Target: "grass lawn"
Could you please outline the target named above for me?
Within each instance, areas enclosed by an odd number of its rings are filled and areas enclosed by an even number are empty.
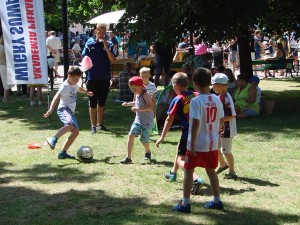
[[[201,189],[199,194],[192,197],[192,214],[186,215],[172,212],[170,208],[182,198],[183,171],[179,171],[177,182],[173,183],[167,182],[162,175],[171,169],[176,152],[176,147],[180,134],[179,130],[170,132],[165,141],[158,150],[153,145],[158,136],[151,136],[151,147],[155,160],[150,164],[144,163],[142,146],[136,138],[133,153],[133,165],[123,165],[118,162],[126,155],[127,133],[135,116],[130,110],[111,100],[117,96],[117,91],[110,92],[104,120],[106,126],[113,131],[89,135],[88,98],[79,94],[76,116],[81,129],[81,133],[69,151],[73,155],[81,145],[90,145],[94,151],[94,160],[88,164],[75,160],[57,160],[57,153],[66,137],[59,140],[55,152],[47,146],[34,150],[27,149],[27,143],[44,143],[46,137],[53,135],[61,125],[56,113],[52,113],[51,120],[42,118],[48,104],[41,107],[30,107],[29,98],[14,96],[12,102],[8,104],[0,103],[0,138],[1,142],[0,155],[0,224],[105,224],[164,224],[206,224],[213,225],[228,224],[233,225],[238,224],[261,225],[300,224],[300,152],[300,79],[290,80],[262,80],[260,84],[264,98],[276,100],[276,105],[272,115],[237,121],[239,135],[233,140],[233,152],[239,180],[224,180],[220,173],[221,197],[224,203],[225,211],[216,211],[204,209],[203,204],[211,199],[211,191],[208,185],[208,178],[202,168],[195,171],[206,180],[207,184]],[[51,91],[51,100],[55,93]],[[45,103],[48,97],[44,94]]]

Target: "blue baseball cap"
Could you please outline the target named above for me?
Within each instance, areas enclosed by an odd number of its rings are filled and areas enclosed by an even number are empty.
[[[252,82],[259,83],[260,81],[259,77],[255,76],[252,76],[249,80],[250,84]]]

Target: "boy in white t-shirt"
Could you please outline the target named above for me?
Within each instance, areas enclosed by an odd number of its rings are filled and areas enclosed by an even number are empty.
[[[237,177],[234,167],[234,159],[231,151],[232,147],[232,141],[233,137],[237,135],[236,120],[236,114],[233,101],[231,95],[227,92],[227,88],[229,80],[225,74],[221,73],[217,73],[213,76],[212,81],[213,89],[218,96],[223,106],[224,114],[224,125],[221,130],[218,156],[218,160],[220,165],[217,170],[217,174],[218,174],[225,170],[229,168],[229,173],[225,175],[224,179],[236,179]],[[224,159],[223,154],[225,156],[226,162]]]
[[[58,159],[65,159],[67,158],[74,159],[75,157],[68,154],[67,151],[79,134],[79,127],[76,119],[74,115],[75,109],[76,108],[77,92],[83,93],[89,96],[93,96],[93,92],[88,91],[78,86],[77,82],[81,79],[82,73],[79,67],[71,67],[68,71],[68,76],[66,80],[62,84],[59,90],[53,98],[49,110],[44,114],[44,118],[48,118],[53,111],[59,101],[59,104],[57,109],[57,113],[61,121],[63,122],[64,126],[60,128],[54,136],[46,139],[51,149],[54,149],[57,142],[59,138],[68,132],[71,132],[70,136],[67,139],[64,144],[62,150],[58,154]]]
[[[150,69],[151,68],[143,67],[139,70],[139,74],[143,81],[144,87],[145,85],[146,90],[150,95],[152,100],[154,116],[155,116],[156,110],[156,97],[157,89],[154,83],[149,80],[151,76]]]
[[[184,167],[185,169],[183,191],[183,198],[181,202],[172,209],[176,212],[191,213],[190,197],[193,181],[193,172],[196,167],[204,167],[211,183],[213,195],[213,200],[204,205],[204,207],[210,209],[216,209],[223,210],[223,205],[220,199],[220,192],[218,176],[215,171],[218,165],[218,149],[219,131],[223,124],[224,111],[223,110],[222,104],[216,95],[210,93],[211,75],[210,69],[202,68],[197,68],[193,74],[193,83],[195,90],[199,92],[199,96],[192,99],[190,103],[189,116],[190,121],[186,156],[185,157],[185,163]]]

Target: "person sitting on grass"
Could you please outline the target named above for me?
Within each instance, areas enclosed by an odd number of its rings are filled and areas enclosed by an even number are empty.
[[[236,115],[233,100],[229,92],[227,91],[229,79],[225,74],[221,73],[216,73],[212,79],[212,83],[215,93],[219,94],[218,96],[223,106],[224,112],[224,125],[221,130],[220,137],[220,148],[218,152],[218,160],[220,165],[216,172],[218,174],[225,170],[229,168],[229,173],[224,176],[224,179],[236,179],[237,177],[234,167],[234,159],[231,151],[232,147],[232,141],[233,137],[237,135],[236,120]],[[223,154],[227,160],[224,160]]]
[[[154,122],[154,118],[153,107],[151,98],[144,85],[142,80],[139,76],[135,76],[129,79],[129,85],[131,90],[134,94],[134,99],[130,102],[125,102],[121,105],[131,107],[131,109],[136,115],[136,116],[128,134],[127,149],[127,155],[124,159],[119,162],[125,164],[131,164],[132,162],[131,156],[135,137],[141,134],[140,140],[145,150],[145,155],[144,160],[151,160],[151,153],[149,145],[150,136],[149,132],[153,127]]]
[[[255,87],[248,83],[248,76],[243,74],[241,74],[237,76],[237,88],[234,93],[235,109],[235,110],[237,114],[237,118],[242,118],[253,117],[259,115],[260,110],[258,102],[257,93],[256,87]]]
[[[205,208],[223,210],[223,204],[220,198],[220,193],[219,180],[215,170],[218,165],[218,144],[220,127],[223,125],[223,121],[224,113],[222,104],[216,95],[210,93],[211,75],[210,69],[202,68],[197,68],[193,74],[193,82],[195,90],[199,91],[199,96],[192,99],[190,103],[189,114],[189,121],[190,119],[186,157],[184,167],[185,168],[183,190],[183,197],[179,204],[173,207],[174,211],[185,213],[191,213],[190,196],[193,183],[193,175],[195,167],[204,167],[211,183],[213,195],[213,200],[204,205]]]
[[[178,72],[172,77],[172,81],[173,89],[177,95],[173,99],[167,112],[168,116],[165,121],[162,133],[160,138],[156,142],[156,148],[162,143],[173,123],[175,117],[178,116],[181,123],[182,131],[181,137],[178,143],[177,148],[177,153],[174,162],[173,167],[169,173],[164,175],[167,180],[171,182],[176,181],[178,168],[185,170],[184,165],[189,126],[189,105],[191,100],[199,93],[189,90],[188,91],[189,79],[186,73]],[[204,183],[204,180],[198,176],[193,172],[193,180],[194,180],[192,192],[194,195]]]
[[[78,83],[81,78],[82,74],[80,68],[76,66],[77,67],[70,67],[67,79],[63,82],[55,96],[54,96],[49,109],[44,115],[44,118],[48,118],[50,116],[59,101],[59,104],[57,109],[57,113],[64,126],[59,129],[54,136],[46,139],[51,149],[55,149],[55,146],[59,138],[68,132],[71,132],[70,136],[68,137],[63,146],[61,151],[58,154],[58,159],[65,159],[67,158],[74,159],[75,157],[68,154],[67,151],[79,134],[79,127],[76,119],[74,115],[75,109],[76,108],[77,92],[85,94],[89,96],[93,96],[93,92],[88,91],[78,86],[77,82]]]

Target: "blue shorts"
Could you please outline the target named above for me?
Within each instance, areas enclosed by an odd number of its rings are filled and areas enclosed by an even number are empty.
[[[136,136],[141,135],[140,140],[140,141],[144,143],[148,143],[150,139],[150,132],[149,134],[150,128],[146,128],[142,127],[139,123],[133,122],[133,123],[128,134],[131,135],[131,134],[135,134]]]
[[[71,110],[67,107],[65,107],[57,109],[57,113],[60,119],[65,126],[68,125],[72,125],[76,128],[79,129],[79,127],[76,119],[74,115]]]

